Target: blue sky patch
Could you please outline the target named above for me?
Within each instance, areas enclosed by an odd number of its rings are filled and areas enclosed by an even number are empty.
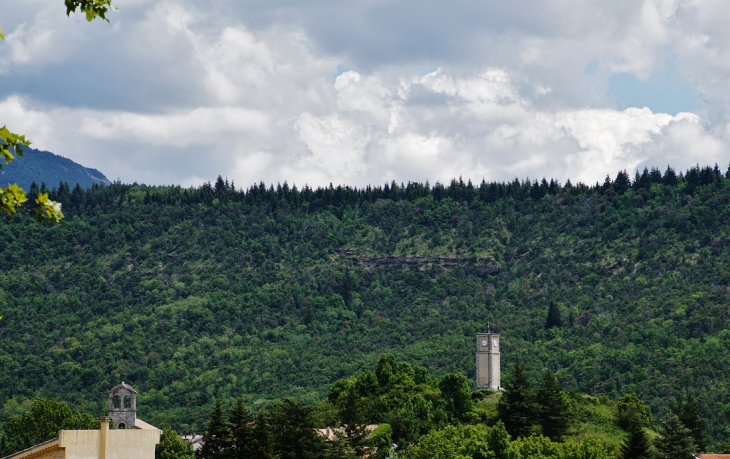
[[[608,96],[613,98],[618,108],[623,109],[629,107],[647,107],[655,113],[666,113],[674,115],[680,112],[691,112],[701,109],[705,106],[697,97],[696,91],[688,81],[679,81],[675,78],[663,75],[652,75],[648,80],[643,81],[631,74],[625,73],[613,74],[609,79]]]

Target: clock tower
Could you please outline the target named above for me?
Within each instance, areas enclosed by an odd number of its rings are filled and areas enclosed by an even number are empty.
[[[477,347],[476,358],[476,389],[501,390],[500,375],[500,367],[499,334],[489,331],[476,334],[476,343]]]

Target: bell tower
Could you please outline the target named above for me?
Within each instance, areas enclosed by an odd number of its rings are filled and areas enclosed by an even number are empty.
[[[491,332],[488,326],[488,331],[476,334],[476,389],[502,390],[500,379],[500,367],[499,334]]]
[[[131,429],[135,428],[136,414],[136,396],[137,392],[129,385],[122,381],[122,383],[112,388],[109,394],[109,411],[108,415],[112,420],[116,429]]]

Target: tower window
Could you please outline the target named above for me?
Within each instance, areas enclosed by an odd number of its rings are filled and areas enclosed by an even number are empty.
[[[121,396],[117,395],[115,395],[113,399],[114,410],[115,409],[121,409],[122,405],[122,401]]]
[[[123,404],[125,409],[131,409],[132,407],[132,398],[128,395],[123,397],[125,398],[124,399]]]

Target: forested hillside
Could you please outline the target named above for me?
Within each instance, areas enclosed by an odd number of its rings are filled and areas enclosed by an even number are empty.
[[[90,188],[94,183],[109,184],[109,180],[102,173],[95,169],[85,167],[67,158],[45,151],[24,147],[24,156],[16,156],[11,166],[6,167],[0,170],[0,185],[5,187],[9,183],[16,183],[22,188],[29,191],[34,181],[39,188],[45,183],[48,187],[57,186],[62,181],[69,183],[72,188],[78,183],[82,188]]]
[[[79,411],[103,412],[106,391],[124,379],[139,391],[138,408],[141,419],[185,431],[202,429],[214,400],[242,396],[253,409],[270,406],[283,395],[311,404],[323,399],[332,382],[374,367],[381,354],[388,352],[439,377],[454,371],[474,378],[474,334],[490,325],[502,334],[502,363],[506,370],[518,355],[536,381],[546,368],[554,372],[564,389],[613,398],[632,391],[649,404],[658,420],[678,394],[695,396],[708,423],[712,443],[719,446],[730,438],[730,332],[728,318],[730,234],[730,181],[716,168],[694,168],[686,173],[647,171],[631,180],[625,172],[596,186],[535,182],[389,185],[361,190],[342,187],[320,189],[255,186],[244,192],[223,181],[193,189],[118,184],[70,189],[66,184],[52,191],[50,198],[62,202],[66,219],[54,226],[38,225],[26,214],[0,220],[3,248],[0,254],[0,397],[3,418],[17,413],[27,399],[45,395],[72,402]],[[558,320],[545,327],[551,301]]]

